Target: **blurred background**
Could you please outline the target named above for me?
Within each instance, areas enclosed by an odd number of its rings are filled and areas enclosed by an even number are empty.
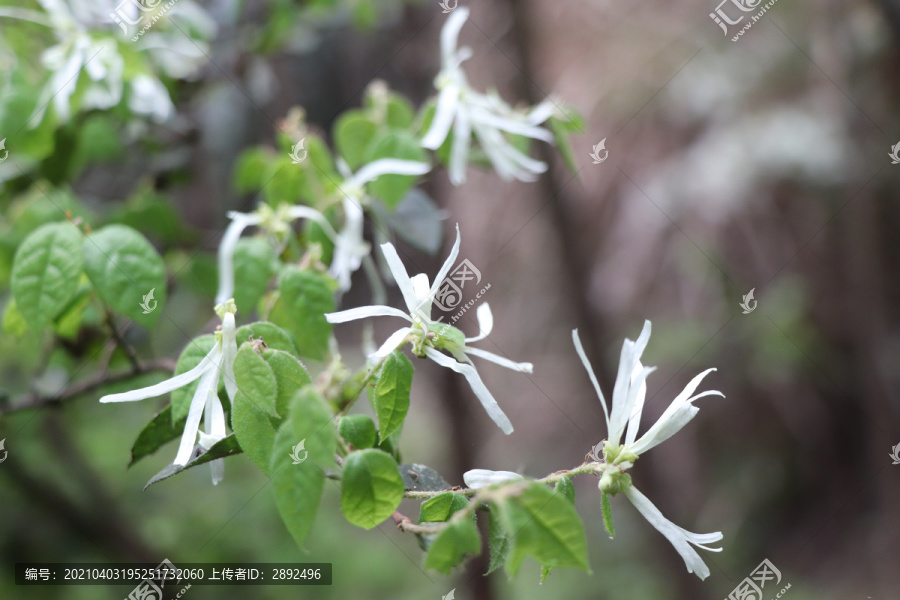
[[[479,371],[516,427],[508,438],[490,422],[462,377],[424,361],[416,364],[412,406],[400,445],[405,460],[433,466],[455,485],[470,468],[512,470],[535,477],[578,465],[606,433],[602,409],[570,342],[576,327],[609,399],[624,337],[636,338],[645,318],[654,324],[644,362],[659,368],[649,379],[643,432],[695,374],[716,366],[702,386],[727,395],[699,400],[702,411],[686,429],[639,460],[632,472],[634,482],[672,521],[693,532],[723,531],[723,553],[702,553],[712,573],[704,583],[688,573],[676,551],[621,497],[613,498],[616,540],[604,533],[596,480],[576,479],[576,505],[587,529],[592,574],[560,569],[539,586],[540,568],[530,560],[513,581],[500,572],[484,577],[486,555],[448,577],[424,570],[416,539],[387,522],[369,533],[351,526],[339,515],[337,486],[330,487],[304,551],[299,549],[282,524],[266,479],[243,455],[226,460],[226,480],[214,488],[203,468],[141,491],[166,460],[169,447],[126,470],[133,439],[166,399],[113,407],[96,402],[101,393],[135,388],[134,380],[78,395],[79,366],[97,340],[69,339],[59,346],[4,330],[0,339],[0,433],[9,454],[0,469],[0,597],[25,597],[11,582],[13,563],[29,561],[332,562],[335,582],[331,587],[192,587],[187,598],[438,599],[452,590],[461,599],[722,599],[766,558],[782,572],[781,585],[765,587],[768,600],[789,582],[788,599],[900,598],[900,469],[889,456],[900,435],[900,210],[896,201],[900,172],[887,154],[900,139],[900,0],[779,1],[734,43],[710,17],[717,2],[499,0],[468,3],[473,13],[460,38],[475,51],[465,68],[475,89],[495,86],[509,103],[535,104],[549,95],[585,116],[584,132],[573,139],[578,171],[573,175],[551,146],[532,150],[552,167],[537,183],[505,182],[472,166],[465,186],[452,187],[440,168],[421,187],[444,210],[444,236],[460,223],[462,253],[482,273],[495,319],[494,333],[481,347],[536,366],[531,376],[479,363]],[[234,173],[239,155],[253,145],[274,146],[278,125],[295,105],[304,107],[309,125],[327,135],[340,112],[360,105],[366,85],[379,78],[418,105],[432,94],[443,14],[437,2],[224,0],[200,3],[218,28],[190,77],[169,84],[177,114],[161,125],[99,121],[72,138],[57,132],[58,173],[44,166],[40,179],[73,182],[57,200],[134,225],[152,239],[170,266],[168,315],[153,332],[128,331],[142,360],[175,360],[190,336],[208,327],[208,308],[216,286],[215,251],[230,209],[252,210],[256,197],[238,192]],[[3,240],[0,305],[8,303],[10,258],[22,236],[15,223],[52,220],[40,194],[0,169]],[[122,598],[130,587],[27,588],[32,598]],[[402,256],[433,276],[450,247],[447,239],[435,257],[400,243]],[[344,357],[361,366],[360,329],[350,325],[336,329]],[[0,40],[37,36],[35,25],[0,17]],[[360,272],[342,306],[370,304],[370,290]],[[595,165],[589,153],[603,139],[609,156]],[[752,288],[757,307],[747,315],[739,305]],[[460,321],[468,335],[477,331],[473,310]],[[376,322],[376,340],[383,340],[394,323]],[[406,500],[400,511],[416,516],[418,503]],[[5,129],[17,127],[6,102]]]

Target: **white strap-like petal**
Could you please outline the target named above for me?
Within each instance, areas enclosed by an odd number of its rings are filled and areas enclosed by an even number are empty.
[[[219,284],[215,304],[221,304],[234,296],[234,278],[233,257],[236,245],[244,229],[249,226],[258,224],[260,220],[255,215],[233,212],[229,212],[231,220],[219,245],[218,261]]]
[[[348,182],[352,187],[361,186],[378,178],[379,176],[392,174],[397,175],[422,175],[428,173],[431,169],[430,165],[424,162],[398,159],[379,159],[362,167],[356,174],[352,176]]]
[[[463,479],[467,487],[473,489],[477,489],[495,484],[524,479],[523,476],[517,473],[508,471],[494,471],[482,469],[474,469],[464,473]]]
[[[217,484],[224,479],[224,459],[220,458],[212,460],[209,464],[210,468],[212,481],[213,485],[217,485]]]
[[[456,228],[456,240],[448,256],[434,280],[430,289],[430,294],[433,298],[437,293],[448,274],[455,263],[458,256],[461,243],[461,237],[458,222]]]
[[[330,323],[342,323],[365,318],[381,316],[390,316],[399,317],[411,322],[411,319],[409,315],[398,309],[386,306],[364,306],[337,312],[325,314],[326,320]]]
[[[652,325],[649,320],[645,320],[642,330],[638,338],[635,342],[633,357],[633,362],[637,363],[640,361],[649,341],[651,334]]]
[[[723,393],[713,390],[709,390],[691,398],[691,402],[682,403],[673,411],[667,410],[657,421],[638,441],[631,445],[631,449],[637,454],[641,454],[660,444],[679,431],[699,412],[699,408],[690,403],[694,400],[703,397],[713,395],[724,397]]]
[[[654,367],[643,367],[641,363],[637,362],[635,366],[635,374],[633,374],[629,389],[629,398],[627,403],[630,408],[625,438],[625,444],[630,445],[636,437],[639,428],[644,402],[646,395],[646,379],[650,373],[657,369]]]
[[[494,322],[492,312],[487,301],[478,307],[476,311],[476,316],[480,331],[477,336],[464,338],[467,343],[480,341],[486,338],[492,331]]]
[[[502,144],[498,144],[498,151],[516,166],[518,170],[523,171],[527,174],[528,179],[523,179],[521,175],[517,175],[518,178],[527,181],[535,180],[536,176],[547,171],[548,167],[545,162],[532,158],[516,148],[510,143],[504,139]]]
[[[666,409],[656,422],[634,446],[642,447],[645,451],[660,443],[672,435],[687,423],[684,419],[684,413],[694,400],[710,395],[718,395],[724,397],[723,393],[713,390],[704,392],[695,396],[690,396],[696,389],[708,373],[717,369],[711,368],[695,376]]]
[[[633,356],[634,342],[626,338],[623,343],[616,380],[614,387],[610,417],[610,425],[608,435],[608,439],[612,445],[618,445],[631,412],[628,403],[631,377],[634,367]]]
[[[538,125],[543,123],[557,112],[557,107],[555,103],[548,98],[532,108],[526,116],[526,121],[532,125]]]
[[[221,402],[215,393],[210,393],[204,413],[205,421],[205,427],[207,431],[207,445],[201,444],[208,450],[214,444],[222,439],[226,436],[226,425],[223,408]],[[212,481],[213,485],[217,485],[224,477],[224,459],[219,458],[210,462],[210,468]],[[205,437],[202,431],[200,432],[201,438]]]
[[[210,394],[214,394],[218,383],[218,363],[213,368],[204,373],[200,380],[196,391],[192,399],[178,451],[174,463],[183,467],[190,460],[199,429],[201,417],[205,408]]]
[[[516,362],[488,351],[467,346],[464,351],[467,355],[473,355],[484,359],[514,371],[529,373],[533,373],[533,364],[528,362]]]
[[[440,365],[451,369],[456,372],[464,375],[473,391],[491,418],[507,435],[513,433],[513,426],[481,379],[476,370],[473,366],[461,363],[450,357],[432,348],[426,346],[425,350],[427,357]]]
[[[663,414],[661,418],[666,416],[667,413],[673,412],[678,409],[681,405],[692,401],[697,397],[690,397],[702,381],[710,372],[716,371],[716,368],[710,368],[702,372],[693,378],[677,396]]]
[[[222,404],[214,390],[208,396],[204,413],[204,424],[208,438],[213,444],[226,437],[226,423]],[[206,448],[208,450],[210,446]]]
[[[520,173],[516,165],[500,150],[503,146],[508,144],[499,131],[483,125],[479,123],[473,123],[473,130],[480,144],[482,149],[487,155],[498,176],[502,179],[506,181],[517,179],[523,180],[528,177],[528,173]]]
[[[216,345],[200,362],[197,366],[186,372],[151,386],[127,392],[107,395],[99,399],[101,403],[137,401],[162,395],[183,387],[198,379],[207,372],[215,369],[216,361],[212,360],[222,350]]]
[[[12,7],[0,7],[0,17],[8,17],[32,22],[47,27],[53,27],[53,23],[43,13],[22,8]]]
[[[310,207],[301,205],[294,205],[287,209],[287,215],[293,219],[298,219],[302,218],[312,220],[318,223],[323,229],[332,242],[337,241],[337,233],[325,216],[318,211]]]
[[[229,400],[233,401],[237,391],[237,385],[235,380],[233,364],[237,354],[236,333],[235,319],[233,313],[226,313],[223,319],[222,338],[222,357],[221,366],[224,383]]]
[[[553,135],[546,129],[521,121],[498,115],[483,108],[479,107],[472,108],[472,119],[487,126],[513,134],[541,140],[549,143],[553,141]]]
[[[433,294],[431,294],[428,276],[423,272],[412,277],[411,281],[415,297],[415,306],[410,308],[410,314],[428,323],[431,323],[431,315]]]
[[[381,245],[383,257],[387,263],[392,275],[402,294],[406,305],[411,314],[416,307],[416,296],[412,283],[404,265],[396,251],[395,247],[390,243],[386,243]]]
[[[607,429],[609,432],[610,424],[609,414],[605,399],[596,376],[588,359],[579,338],[577,328],[572,333],[573,341],[578,355],[587,372],[600,401],[606,419]]]
[[[405,341],[406,337],[412,330],[410,327],[404,327],[394,332],[382,345],[382,346],[369,357],[380,360],[393,352]]]
[[[421,146],[431,150],[437,150],[445,141],[458,111],[460,103],[460,87],[453,83],[448,83],[441,90],[438,96],[434,116],[428,130],[421,141]]]
[[[457,7],[450,15],[442,28],[441,37],[441,50],[442,62],[445,66],[454,59],[458,43],[459,32],[469,16],[469,9],[466,7]]]
[[[623,491],[626,496],[640,513],[646,518],[649,523],[667,538],[682,558],[689,573],[694,573],[702,580],[707,578],[710,573],[709,569],[698,553],[690,545],[696,538],[685,535],[698,536],[711,541],[718,541],[715,536],[721,539],[721,532],[710,534],[690,534],[667,519],[662,514],[646,497],[632,485]]]
[[[448,175],[452,184],[456,186],[462,185],[466,181],[468,161],[470,150],[472,132],[471,123],[468,111],[464,110],[458,110],[453,127],[454,132],[450,155],[448,163]]]

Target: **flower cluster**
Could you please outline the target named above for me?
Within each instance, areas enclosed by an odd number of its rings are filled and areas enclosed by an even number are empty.
[[[642,332],[636,341],[626,339],[622,348],[610,411],[596,377],[585,353],[576,329],[572,334],[576,351],[584,366],[599,398],[606,418],[607,438],[602,445],[602,457],[596,452],[591,455],[597,462],[597,471],[600,476],[598,486],[602,494],[615,495],[622,492],[653,527],[665,536],[684,560],[688,571],[703,579],[709,576],[709,569],[692,546],[715,552],[722,550],[707,545],[722,540],[722,532],[702,534],[690,532],[672,523],[633,485],[628,471],[640,455],[661,443],[682,429],[699,411],[692,401],[711,395],[724,396],[720,391],[712,390],[694,394],[703,379],[715,369],[709,369],[694,377],[670,404],[653,426],[637,439],[637,434],[647,392],[646,379],[656,368],[642,365],[641,358],[650,338],[651,322],[646,320]],[[479,470],[468,471],[463,477],[468,487],[477,488],[518,479],[522,476],[514,472]]]
[[[531,158],[515,147],[505,135],[510,134],[549,142],[553,141],[552,133],[539,126],[556,113],[556,106],[548,100],[526,111],[515,110],[502,100],[496,92],[485,94],[472,90],[460,65],[473,55],[469,47],[458,48],[458,35],[469,14],[469,9],[461,7],[452,12],[441,33],[441,53],[442,69],[434,81],[439,93],[435,113],[429,129],[422,139],[422,147],[437,150],[445,141],[452,130],[453,137],[448,168],[450,180],[455,186],[466,182],[466,168],[468,164],[472,134],[474,134],[498,175],[505,180],[533,181],[548,168],[546,163]]]
[[[340,323],[376,316],[392,316],[402,318],[411,324],[392,333],[371,358],[382,359],[407,342],[412,344],[414,353],[463,375],[492,420],[507,434],[513,433],[513,426],[481,379],[470,359],[469,354],[520,372],[531,373],[533,369],[532,363],[516,363],[504,357],[467,345],[487,338],[493,328],[493,317],[488,303],[480,305],[476,313],[480,332],[478,336],[467,337],[459,330],[449,325],[432,320],[432,300],[458,257],[461,240],[458,228],[454,246],[431,285],[426,274],[418,274],[411,278],[392,244],[388,243],[382,245],[382,251],[395,281],[403,296],[408,312],[387,306],[365,306],[325,315],[330,323]],[[442,350],[448,351],[451,356],[443,355]]]

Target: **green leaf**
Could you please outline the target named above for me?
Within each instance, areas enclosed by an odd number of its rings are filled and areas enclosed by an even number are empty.
[[[258,192],[264,185],[263,177],[267,170],[270,161],[270,157],[268,151],[262,148],[250,148],[241,154],[234,169],[235,179],[235,188],[240,193]]]
[[[557,494],[541,483],[532,482],[517,495],[493,502],[491,506],[492,513],[497,515],[505,533],[510,540],[511,545],[505,568],[510,576],[517,573],[525,556],[530,555],[547,568],[574,567],[588,570],[585,535],[581,521],[573,506],[564,494]]]
[[[216,342],[213,334],[207,334],[193,339],[183,350],[176,364],[174,375],[179,375],[195,368],[212,349]],[[187,417],[192,398],[200,381],[195,381],[171,392],[172,422],[175,423]]]
[[[368,153],[369,162],[384,158],[391,158],[427,162],[427,154],[421,147],[419,142],[407,131],[395,130],[381,138],[373,141],[374,145]],[[383,201],[390,211],[397,205],[415,184],[416,176],[402,175],[382,175],[368,185],[369,191]]]
[[[445,492],[429,499],[421,504],[418,523],[429,522],[445,522],[449,520],[454,513],[466,507],[469,501],[464,495],[451,492]]]
[[[166,275],[163,260],[142,234],[132,228],[122,225],[111,225],[91,234],[84,242],[85,270],[101,298],[116,312],[146,327],[152,326],[162,311],[155,308],[160,305],[164,305],[166,297]],[[150,308],[149,313],[141,304]],[[147,296],[152,292],[153,298]]]
[[[269,469],[271,462],[272,451],[275,441],[277,431],[270,418],[263,412],[256,408],[252,402],[242,393],[238,390],[232,403],[231,416],[231,426],[242,448],[254,464],[266,475],[270,475]]]
[[[391,93],[388,99],[386,107],[386,120],[389,127],[396,129],[408,129],[412,124],[415,117],[414,110],[411,104],[400,94]]]
[[[194,448],[192,458],[185,466],[170,464],[149,480],[143,489],[145,490],[150,486],[190,468],[198,466],[219,458],[223,458],[242,453],[242,450],[234,434],[231,434],[220,440],[207,451],[204,451],[198,444]]]
[[[269,320],[291,333],[300,356],[321,360],[325,356],[332,330],[332,325],[328,323],[324,315],[335,310],[331,280],[324,275],[290,266],[283,272],[278,285],[278,297],[269,314]]]
[[[508,537],[504,531],[499,519],[493,510],[490,511],[489,532],[489,546],[490,556],[488,569],[485,575],[492,573],[504,565],[508,555],[510,546],[510,542]]]
[[[292,354],[296,354],[296,348],[289,334],[278,326],[268,322],[261,321],[245,325],[237,329],[236,336],[236,341],[239,346],[245,342],[250,341],[250,338],[263,340],[268,348],[284,351]]]
[[[431,544],[426,555],[425,567],[436,570],[442,573],[449,574],[454,566],[460,564],[467,553],[478,554],[481,549],[481,540],[474,519],[466,517],[452,520],[439,532]]]
[[[603,519],[604,525],[611,539],[614,539],[615,532],[609,497],[609,495],[605,492],[601,492],[601,500]]]
[[[16,252],[12,268],[11,285],[17,308],[31,329],[39,330],[56,317],[68,304],[76,294],[83,263],[82,235],[72,223],[51,223],[38,228],[23,241]]]
[[[310,375],[302,364],[291,353],[269,348],[262,352],[262,356],[271,368],[275,375],[277,386],[277,394],[275,404],[277,413],[282,416],[287,414],[294,395],[301,389],[311,383]]]
[[[301,165],[293,164],[288,156],[282,156],[271,162],[261,189],[262,195],[266,203],[275,208],[282,204],[295,204],[309,194],[310,185],[308,171]]]
[[[8,303],[4,311],[2,323],[2,333],[17,339],[21,339],[28,333],[28,328],[23,316],[18,309],[14,297]]]
[[[572,174],[577,174],[579,170],[579,166],[569,139],[569,132],[566,126],[558,119],[551,117],[548,122],[559,152],[564,162],[569,170]]]
[[[389,455],[377,449],[366,449],[352,452],[345,459],[342,472],[342,491],[341,506],[344,516],[350,523],[365,529],[372,529],[391,515],[399,505],[404,493],[403,481],[400,475],[396,461]]]
[[[349,415],[341,418],[338,431],[340,436],[349,443],[356,449],[364,449],[373,447],[376,444],[377,434],[374,422],[371,418],[365,415]]]
[[[238,307],[249,313],[266,291],[271,277],[274,273],[272,268],[275,257],[270,244],[264,239],[257,237],[241,238],[235,246],[233,261],[234,267],[234,299]]]
[[[385,439],[402,426],[408,411],[410,402],[410,394],[414,369],[409,359],[401,351],[394,351],[385,360],[379,372],[374,391],[374,403],[379,425],[380,438]]]
[[[554,493],[561,494],[574,505],[575,499],[575,489],[570,477],[563,477],[557,481],[554,487]]]
[[[167,406],[164,410],[158,413],[141,431],[133,444],[131,452],[131,460],[127,466],[130,467],[142,458],[154,453],[162,446],[170,441],[181,437],[184,428],[185,418],[174,424],[171,417],[171,406]]]
[[[399,469],[404,481],[404,486],[406,490],[417,491],[437,491],[449,489],[451,486],[436,470],[418,463],[400,465]]]
[[[234,362],[234,370],[235,380],[238,388],[257,409],[272,417],[280,416],[276,410],[277,384],[275,375],[272,369],[249,341],[240,347]]]
[[[364,112],[357,110],[352,110],[344,113],[337,121],[334,127],[334,139],[337,150],[347,163],[351,170],[356,170],[363,164],[365,150],[375,135],[377,128],[376,124],[369,119]]]
[[[324,488],[325,476],[324,470],[334,464],[334,455],[337,444],[331,413],[326,403],[310,385],[295,395],[286,420],[279,429],[275,440],[269,469],[279,513],[298,545],[302,546],[312,526]],[[305,445],[306,459],[299,464],[293,464],[293,448],[301,442]]]

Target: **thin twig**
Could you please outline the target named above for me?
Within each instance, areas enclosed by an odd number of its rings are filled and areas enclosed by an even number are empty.
[[[130,371],[111,375],[105,372],[100,373],[93,377],[83,380],[64,389],[59,393],[51,397],[41,396],[35,393],[28,396],[23,400],[4,410],[0,410],[0,415],[24,409],[37,408],[56,405],[90,391],[103,385],[128,380],[140,374],[156,371],[174,372],[175,362],[169,359],[159,359],[154,361],[147,362],[136,371]]]
[[[125,342],[115,324],[115,316],[108,307],[104,306],[107,324],[111,332],[112,337],[115,341],[117,346],[123,350],[130,363],[134,374],[141,372],[141,367],[133,348]]]

